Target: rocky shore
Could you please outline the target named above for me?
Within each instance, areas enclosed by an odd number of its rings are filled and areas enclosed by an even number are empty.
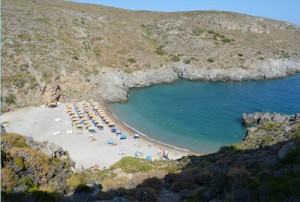
[[[169,83],[173,82],[178,79],[198,80],[205,81],[235,81],[258,80],[272,79],[281,78],[294,75],[300,73],[300,59],[278,60],[269,59],[271,60],[256,63],[251,65],[250,69],[246,69],[234,67],[225,69],[216,67],[214,68],[199,68],[191,65],[179,64],[175,64],[154,70],[143,70],[134,72],[129,74],[119,70],[114,70],[109,68],[100,75],[92,81],[92,84],[99,86],[99,94],[104,102],[126,102],[130,88],[143,87],[149,86],[154,84]],[[102,83],[98,84],[99,80]]]
[[[247,126],[255,125],[252,127],[248,127],[245,133],[244,139],[241,144],[246,148],[253,148],[260,147],[260,148],[265,146],[274,144],[278,142],[288,141],[288,140],[300,138],[300,114],[296,114],[290,115],[274,113],[264,113],[259,112],[251,114],[242,114],[242,123]]]

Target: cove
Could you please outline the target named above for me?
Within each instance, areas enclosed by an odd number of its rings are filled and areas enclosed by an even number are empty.
[[[196,152],[208,153],[217,151],[221,146],[239,142],[243,139],[245,128],[241,124],[241,117],[242,113],[264,112],[274,112],[291,114],[300,112],[300,75],[282,79],[263,81],[231,82],[206,82],[182,80],[178,80],[174,83],[157,85],[145,88],[138,88],[134,89],[129,92],[129,98],[127,103],[115,103],[108,106],[111,111],[120,119],[130,126],[145,134],[149,137],[161,142]]]

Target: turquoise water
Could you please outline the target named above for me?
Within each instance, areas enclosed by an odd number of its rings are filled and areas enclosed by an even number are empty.
[[[204,153],[217,151],[221,146],[239,142],[243,139],[244,132],[245,128],[241,125],[241,117],[242,113],[264,112],[275,112],[291,114],[300,112],[300,76],[296,76],[289,78],[267,81],[231,82],[206,82],[179,80],[174,83],[135,89],[130,91],[128,103],[117,103],[109,105],[110,110],[127,124],[135,128],[139,131],[156,140],[182,148],[197,152],[204,152]]]

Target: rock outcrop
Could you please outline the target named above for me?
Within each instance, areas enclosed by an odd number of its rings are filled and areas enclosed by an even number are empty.
[[[68,179],[72,176],[74,168],[74,162],[69,157],[67,152],[56,146],[50,145],[47,143],[37,143],[30,139],[26,140],[23,136],[13,133],[12,133],[1,136],[1,152],[2,192],[11,193],[23,193],[40,189],[51,191],[52,190],[61,193],[65,193],[69,191]],[[51,153],[51,157],[46,153]]]
[[[290,124],[296,121],[300,120],[300,114],[286,115],[281,114],[277,113],[273,113],[255,112],[257,113],[249,114],[243,114],[242,117],[242,123],[245,125],[258,124],[262,124],[266,122],[270,122],[270,121],[282,124],[283,123]]]
[[[262,147],[280,142],[286,141],[292,139],[300,138],[300,114],[287,115],[283,114],[273,113],[265,113],[257,112],[259,113],[247,114],[242,114],[242,123],[246,125],[256,125],[253,127],[247,128],[242,144],[246,148],[251,148]]]

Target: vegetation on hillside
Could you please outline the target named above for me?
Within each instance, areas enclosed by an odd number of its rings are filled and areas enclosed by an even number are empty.
[[[284,60],[299,58],[300,42],[299,28],[290,24],[267,19],[226,12],[211,12],[213,11],[168,13],[137,11],[131,11],[114,8],[88,4],[82,4],[59,0],[3,0],[2,5],[2,19],[3,23],[2,44],[2,62],[3,110],[7,111],[16,107],[22,107],[30,105],[39,105],[43,103],[41,96],[44,87],[58,84],[65,98],[83,96],[88,85],[92,89],[103,86],[102,81],[107,68],[130,73],[141,70],[151,70],[174,65],[187,65],[197,68],[249,68],[252,63],[272,58]],[[73,80],[77,81],[74,86]]]
[[[272,122],[268,121],[260,124],[254,128],[248,128],[245,138],[241,143],[222,147],[218,152],[202,156],[187,156],[179,160],[159,161],[148,161],[144,159],[129,157],[125,157],[106,170],[88,169],[75,173],[71,170],[67,159],[52,158],[31,148],[25,138],[17,134],[8,134],[3,136],[1,155],[3,199],[14,199],[21,196],[34,201],[57,201],[64,200],[68,201],[85,200],[107,200],[121,198],[133,201],[208,201],[216,200],[227,201],[297,201],[300,197],[299,187],[300,175],[300,129],[299,118],[296,114],[293,119],[289,119],[285,122]],[[73,193],[65,197],[65,193]]]

